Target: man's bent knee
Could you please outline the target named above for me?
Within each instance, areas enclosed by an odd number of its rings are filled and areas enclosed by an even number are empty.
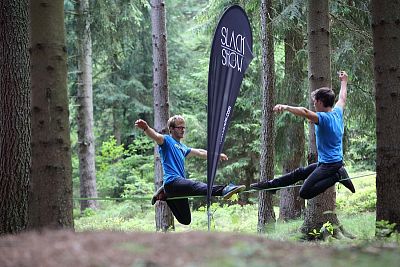
[[[301,198],[306,199],[310,199],[316,196],[316,194],[309,190],[300,189],[300,190],[299,194]]]

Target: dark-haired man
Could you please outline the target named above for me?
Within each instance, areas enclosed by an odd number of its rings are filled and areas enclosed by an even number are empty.
[[[298,116],[305,118],[315,124],[316,143],[318,154],[318,163],[314,163],[307,166],[298,168],[293,171],[273,180],[266,180],[251,184],[251,188],[257,190],[270,189],[287,186],[295,183],[301,180],[305,180],[300,190],[300,196],[305,199],[310,199],[316,196],[335,184],[336,182],[340,182],[353,193],[355,192],[354,186],[349,178],[347,173],[343,166],[343,158],[342,139],[344,130],[343,113],[347,96],[347,86],[348,76],[346,72],[340,70],[339,75],[341,86],[338,100],[334,107],[335,94],[332,89],[325,87],[315,90],[312,95],[316,112],[307,109],[303,107],[296,107],[280,104],[276,105],[273,110],[276,112],[282,112],[286,111]],[[273,193],[277,190],[271,190]]]

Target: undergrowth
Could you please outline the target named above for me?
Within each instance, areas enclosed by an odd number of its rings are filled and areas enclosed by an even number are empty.
[[[143,201],[133,201],[127,200],[122,202],[106,201],[101,202],[100,210],[94,211],[86,211],[81,215],[77,208],[75,211],[75,229],[78,231],[98,231],[102,230],[123,231],[147,231],[151,232],[155,231],[155,222],[154,224],[155,212],[154,207],[150,205],[149,200]],[[353,180],[356,189],[356,193],[352,194],[345,188],[339,186],[337,192],[337,211],[339,219],[343,227],[357,237],[358,240],[370,240],[374,238],[375,232],[375,204],[376,200],[375,191],[375,176],[372,175]],[[225,204],[213,203],[211,207],[211,231],[226,232],[257,233],[258,211],[258,204],[242,205],[226,202]],[[300,219],[287,222],[277,221],[270,230],[265,235],[269,238],[279,240],[297,240],[299,236],[299,228],[302,224],[304,220]],[[175,221],[175,231],[179,232],[190,231],[207,231],[208,224],[206,208],[202,207],[197,210],[192,210],[192,223],[188,226],[182,225]],[[279,214],[278,208],[275,208],[275,214]]]

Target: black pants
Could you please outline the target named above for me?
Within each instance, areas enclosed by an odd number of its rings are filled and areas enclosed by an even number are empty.
[[[298,168],[293,171],[278,178],[271,180],[270,183],[271,187],[281,187],[291,185],[299,181],[304,180],[304,182],[300,190],[300,197],[306,199],[310,199],[322,193],[327,189],[335,184],[339,179],[338,170],[343,166],[343,162],[341,160],[340,162],[330,163],[315,163],[310,165],[306,167],[302,167]]]
[[[180,178],[176,179],[169,183],[164,185],[164,190],[167,195],[167,203],[175,217],[181,224],[188,225],[191,223],[191,215],[189,203],[187,198],[171,200],[168,200],[168,198],[187,196],[207,195],[207,184],[202,182]],[[212,196],[222,196],[222,191],[225,185],[215,185],[212,189]]]

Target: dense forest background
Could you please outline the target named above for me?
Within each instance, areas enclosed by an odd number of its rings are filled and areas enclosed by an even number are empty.
[[[313,109],[310,93],[322,86],[331,86],[335,92],[339,91],[338,70],[345,70],[349,75],[348,93],[345,114],[344,161],[352,179],[358,178],[355,194],[341,194],[340,183],[314,198],[306,201],[298,196],[299,183],[274,195],[267,191],[241,193],[232,203],[213,198],[212,217],[218,210],[237,223],[224,223],[223,227],[242,227],[268,233],[278,221],[305,220],[299,230],[312,239],[320,234],[313,232],[331,225],[332,235],[339,237],[347,232],[338,218],[342,212],[350,216],[358,212],[366,212],[370,221],[376,220],[376,236],[382,224],[384,229],[400,230],[398,162],[400,157],[398,111],[400,57],[399,0],[300,1],[242,0],[188,1],[140,0],[5,0],[0,2],[0,157],[0,235],[44,228],[93,229],[117,229],[120,221],[134,223],[138,228],[128,226],[122,229],[153,229],[154,217],[157,231],[175,230],[174,219],[164,200],[151,205],[152,193],[162,185],[162,171],[157,147],[133,123],[140,118],[146,120],[156,131],[166,132],[165,125],[169,116],[181,113],[186,119],[187,133],[184,141],[189,147],[206,148],[207,140],[208,73],[211,42],[219,18],[230,5],[238,4],[246,11],[252,27],[254,58],[246,72],[232,116],[223,151],[230,159],[219,165],[216,180],[218,184],[234,183],[249,186],[253,181],[264,180],[316,161],[314,125],[289,114],[275,115],[272,111],[274,104],[281,103]],[[187,160],[187,178],[206,181],[206,161],[198,159]],[[205,198],[197,197],[190,200],[193,219],[204,212]],[[196,220],[204,230],[204,220]],[[95,222],[101,216],[102,223]]]
[[[153,125],[153,94],[150,7],[147,1],[107,1],[90,1],[93,72],[93,98],[97,188],[100,197],[130,197],[152,193],[154,189],[153,144],[133,125],[136,119],[143,118]],[[215,25],[225,7],[235,3],[242,5],[248,14],[253,29],[255,57],[246,74],[236,104],[231,125],[223,150],[229,156],[229,162],[221,164],[217,173],[216,183],[228,183],[248,184],[259,178],[261,110],[261,58],[259,1],[206,1],[166,0],[168,61],[168,82],[170,98],[170,115],[181,114],[187,119],[188,130],[184,142],[192,147],[206,148],[207,119],[207,85],[210,45]],[[330,1],[332,78],[338,70],[346,70],[349,74],[349,92],[345,115],[345,162],[347,167],[357,170],[374,170],[376,146],[372,54],[372,43],[370,2],[361,1]],[[291,105],[308,106],[308,94],[306,22],[306,4],[302,1],[274,1],[273,17],[275,53],[275,81],[276,103],[284,102]],[[68,58],[68,80],[71,128],[74,196],[79,197],[79,174],[78,170],[76,104],[78,78],[77,45],[79,38],[76,34],[77,20],[73,1],[66,0],[65,5]],[[287,124],[291,117],[287,114],[276,118],[275,174],[283,173],[283,162],[291,153],[288,148],[287,135]],[[291,30],[301,36],[301,44],[294,54],[300,79],[288,85],[285,78],[285,48]],[[206,161],[191,160],[187,162],[188,177],[206,181]],[[289,86],[296,86],[302,101],[294,103],[288,102]],[[338,79],[333,78],[333,87],[337,94],[339,87]],[[307,139],[302,149],[307,152]],[[307,122],[303,130],[307,132]],[[203,200],[195,200],[200,205]]]

